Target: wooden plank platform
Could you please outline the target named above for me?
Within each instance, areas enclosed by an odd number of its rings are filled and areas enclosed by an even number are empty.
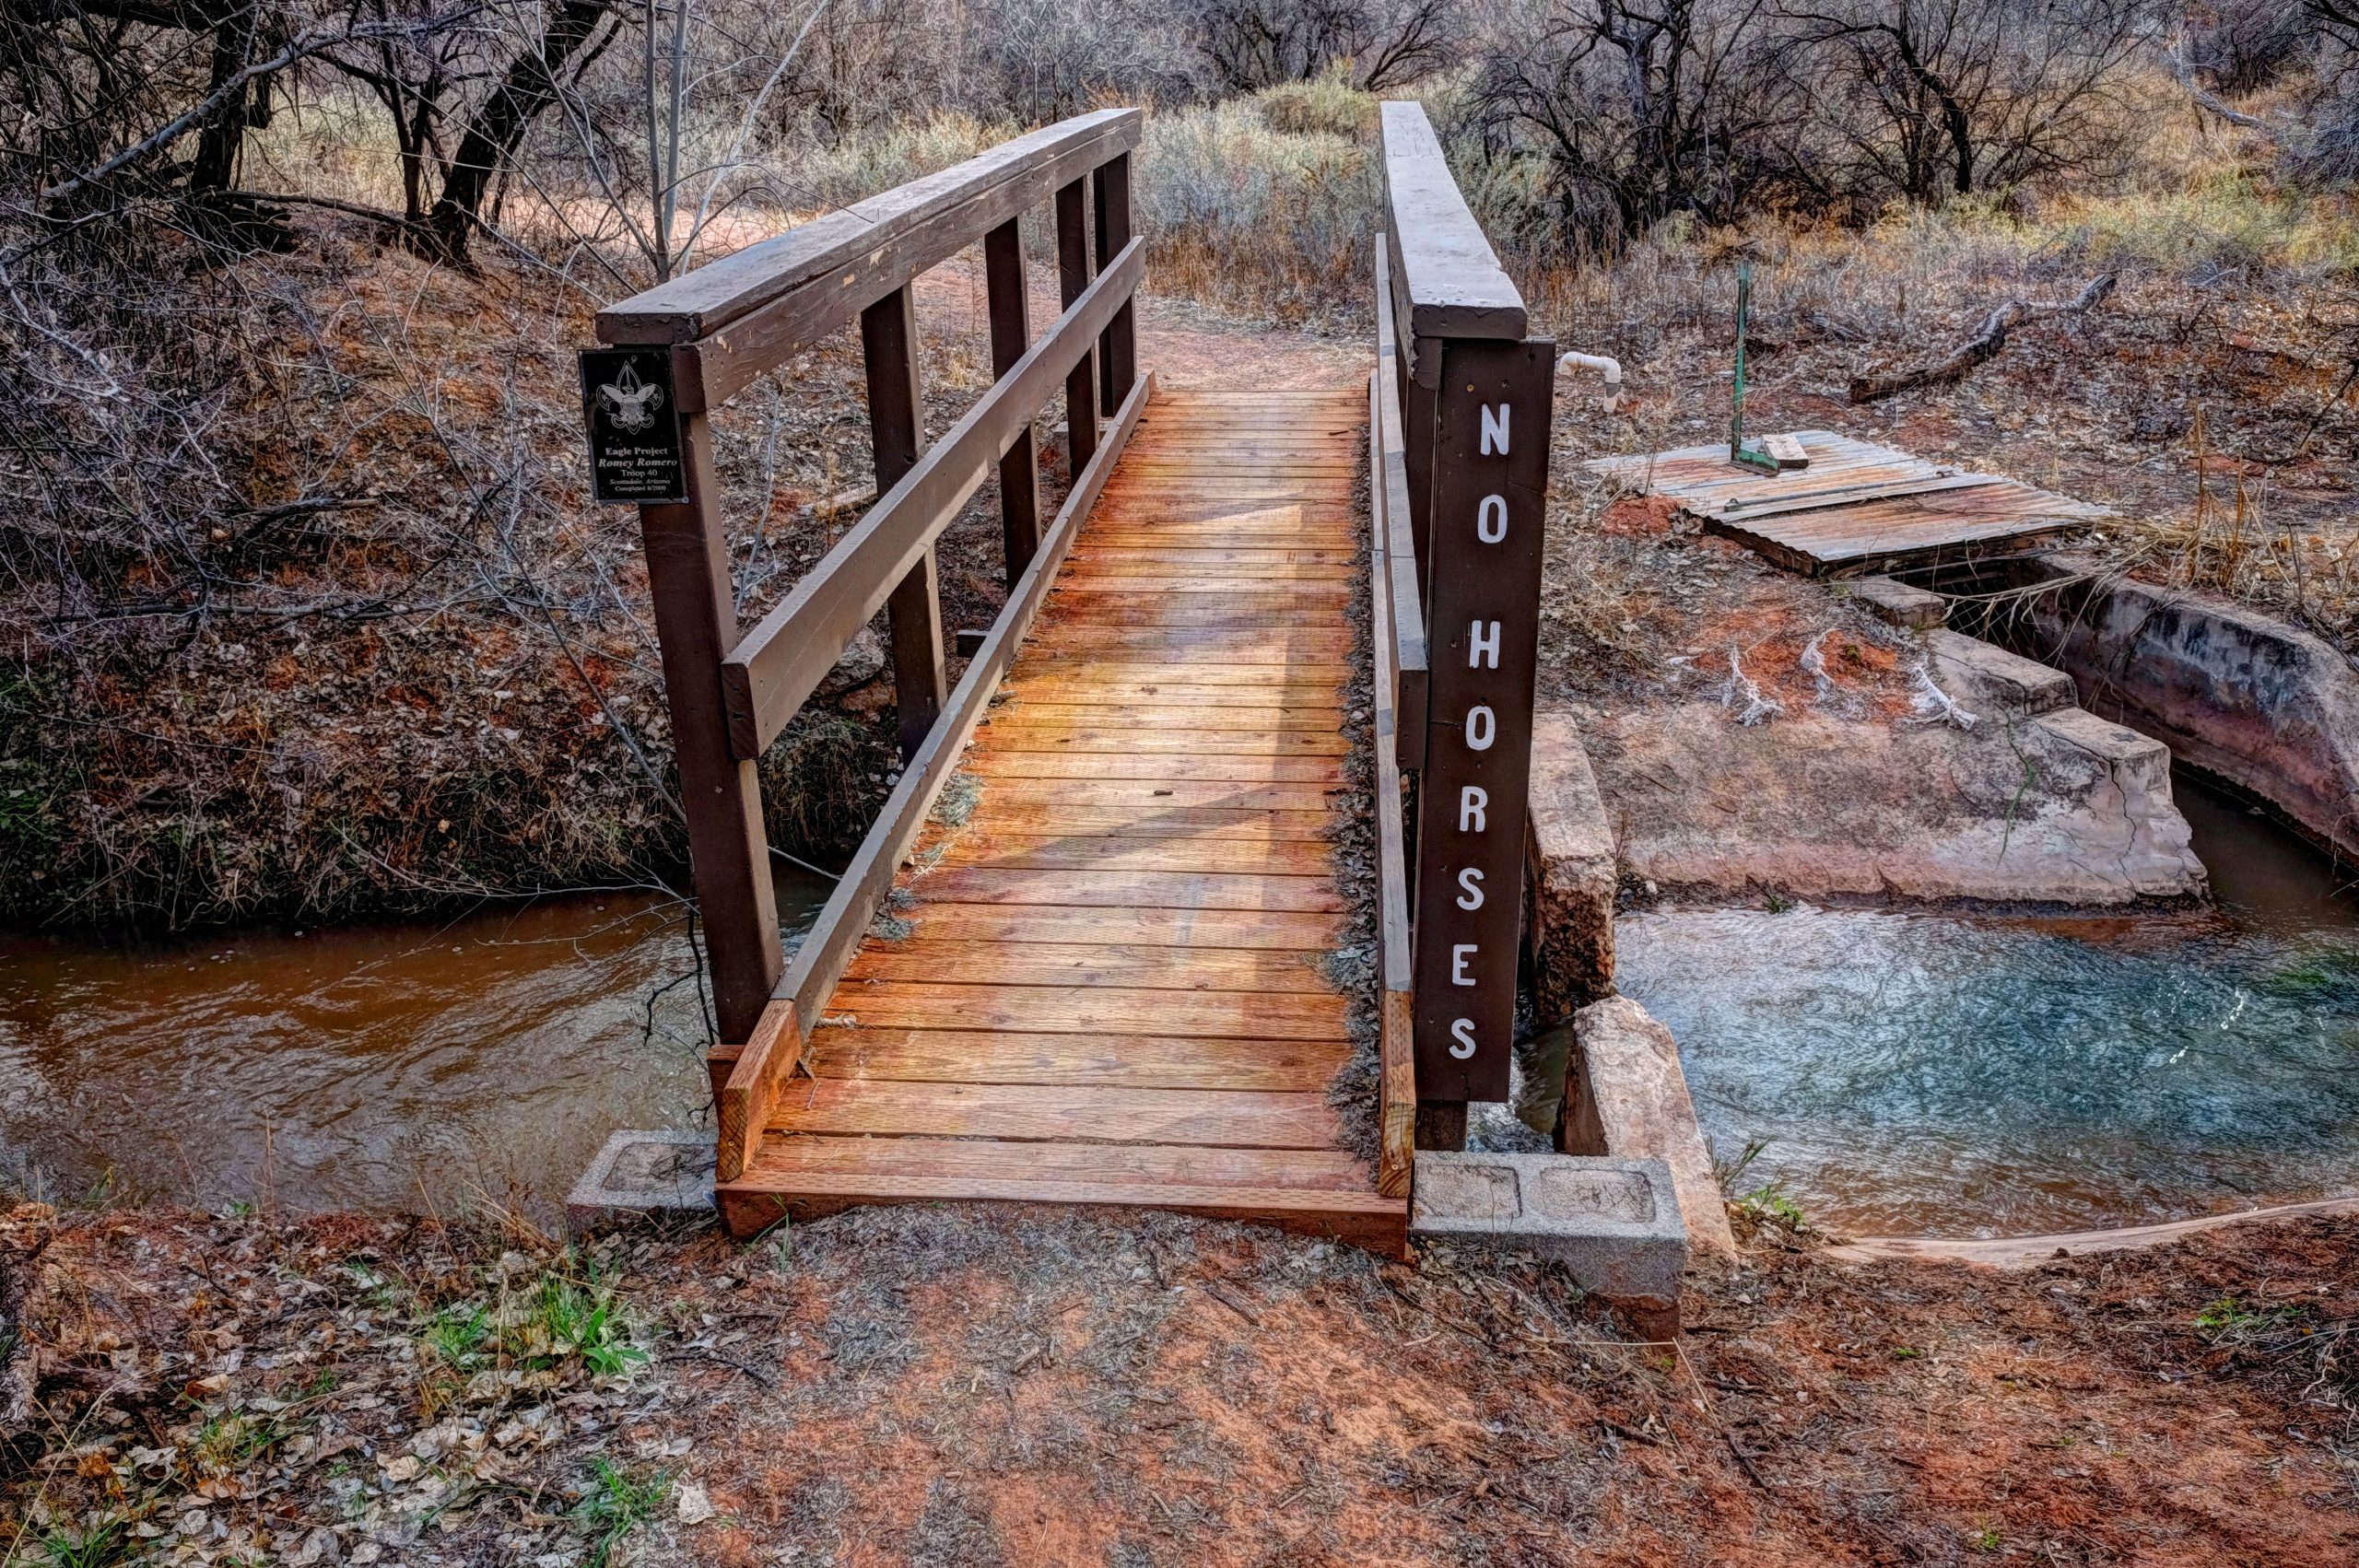
[[[1327,835],[1345,796],[1344,715],[1352,581],[1367,521],[1353,486],[1366,465],[1367,391],[1358,385],[1331,392],[1158,393],[1147,409],[960,766],[979,791],[963,821],[931,825],[897,882],[891,919],[862,941],[743,1176],[719,1188],[724,1216],[738,1234],[864,1202],[980,1199],[1153,1207],[1272,1223],[1398,1254],[1405,1243],[1406,1200],[1379,1196],[1374,1169],[1345,1152],[1328,1087],[1349,1056],[1348,1005],[1321,965],[1338,942],[1345,904],[1331,877]]]
[[[1593,460],[1584,465],[1644,493],[1669,496],[1708,531],[1738,540],[1789,570],[1813,575],[1848,575],[1925,568],[2019,550],[2107,518],[2106,509],[2001,476],[1962,471],[1901,451],[1820,429],[1795,433],[1811,460],[1807,467],[1773,475],[1730,463],[1726,442],[1637,456]]]

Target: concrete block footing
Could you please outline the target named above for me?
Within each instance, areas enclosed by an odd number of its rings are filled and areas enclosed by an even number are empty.
[[[568,1234],[579,1237],[620,1224],[652,1218],[688,1219],[712,1213],[717,1150],[710,1132],[670,1130],[621,1130],[611,1135],[565,1199]]]
[[[1687,1234],[1669,1166],[1663,1160],[1523,1153],[1420,1151],[1409,1228],[1415,1238],[1521,1250],[1565,1262],[1583,1289],[1628,1308],[1645,1330],[1675,1327],[1681,1281],[1687,1257]]]
[[[1892,625],[1917,630],[1925,630],[1943,626],[1946,619],[1946,602],[1938,594],[1900,582],[1891,577],[1872,576],[1856,579],[1848,584],[1851,594],[1872,614]]]

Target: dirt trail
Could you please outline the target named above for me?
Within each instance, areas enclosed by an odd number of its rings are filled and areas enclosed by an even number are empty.
[[[2172,1246],[2001,1274],[1953,1265],[1840,1266],[1777,1232],[1753,1238],[1733,1272],[1691,1281],[1688,1335],[1676,1348],[1631,1344],[1552,1267],[1428,1252],[1408,1266],[1261,1231],[1160,1217],[912,1208],[851,1213],[736,1247],[716,1235],[622,1238],[569,1261],[521,1235],[333,1218],[296,1223],[158,1213],[0,1216],[0,1305],[19,1314],[39,1398],[0,1477],[0,1540],[58,1540],[105,1516],[162,1562],[584,1563],[609,1535],[626,1561],[683,1564],[1734,1563],[2326,1564],[2359,1557],[2353,1376],[2334,1351],[2359,1320],[2359,1220],[2340,1216],[2212,1233]],[[620,1316],[557,1311],[610,1296]]]

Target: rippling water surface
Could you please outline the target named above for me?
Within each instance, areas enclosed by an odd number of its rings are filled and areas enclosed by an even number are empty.
[[[2185,778],[2177,789],[2221,901],[2217,914],[2071,920],[2022,920],[1818,909],[1666,912],[1625,918],[1617,928],[1619,984],[1674,1031],[1700,1117],[1722,1158],[1767,1139],[1742,1186],[1776,1182],[1815,1220],[1851,1234],[2002,1235],[2134,1223],[2359,1189],[2359,923],[2332,868],[2302,843]]]
[[[0,1177],[71,1201],[97,1191],[202,1203],[267,1202],[292,1209],[423,1209],[477,1199],[524,1200],[546,1215],[612,1129],[697,1125],[707,1106],[698,994],[677,904],[610,896],[548,901],[439,923],[265,932],[127,949],[33,937],[0,936]],[[816,891],[780,883],[781,917],[807,923]]]

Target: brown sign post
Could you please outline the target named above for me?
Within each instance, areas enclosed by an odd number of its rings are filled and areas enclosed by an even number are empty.
[[[1434,427],[1426,625],[1429,663],[1427,730],[1419,819],[1416,886],[1415,1038],[1419,1098],[1445,1102],[1508,1099],[1515,1005],[1545,505],[1553,345],[1545,340],[1449,342],[1442,352]]]
[[[1466,1103],[1508,1097],[1519,957],[1555,345],[1527,335],[1527,310],[1465,203],[1422,107],[1393,101],[1381,107],[1388,219],[1379,261],[1379,365],[1374,406],[1384,480],[1383,549],[1389,562],[1415,565],[1389,587],[1398,769],[1417,780],[1398,875],[1411,910],[1409,1012],[1419,1145],[1448,1148],[1462,1144]]]

